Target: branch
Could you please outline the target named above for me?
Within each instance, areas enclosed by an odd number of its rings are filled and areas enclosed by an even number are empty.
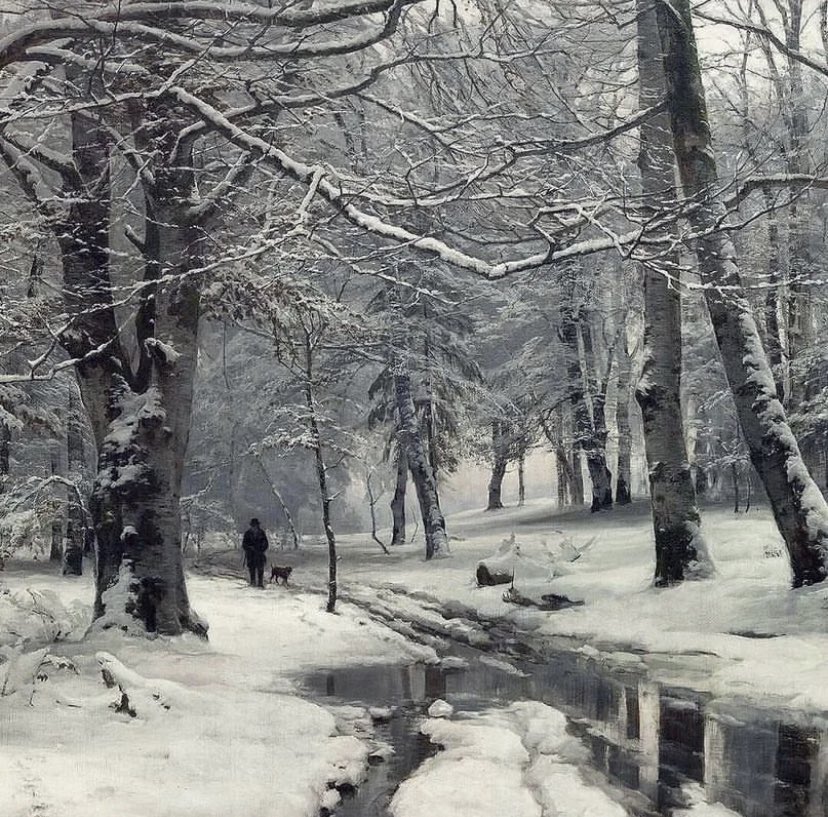
[[[342,55],[365,49],[386,39],[396,30],[403,8],[422,0],[383,0],[374,11],[384,11],[384,23],[373,30],[369,29],[349,39],[335,36],[332,40],[302,45],[295,42],[275,43],[264,46],[246,44],[238,46],[219,46],[211,39],[205,43],[194,38],[136,21],[156,18],[164,9],[164,3],[137,3],[131,6],[111,8],[96,16],[87,16],[83,18],[60,18],[26,26],[0,40],[0,69],[25,58],[27,49],[55,39],[68,38],[130,38],[143,42],[153,43],[197,55],[210,55],[211,59],[221,61],[236,61],[242,59],[272,59],[279,56],[297,58]],[[300,23],[297,15],[294,27],[307,27],[319,24],[311,17],[305,17],[306,23]],[[222,7],[218,4],[207,4],[215,14]],[[343,17],[338,15],[333,19],[345,19],[356,14],[347,14]],[[231,10],[221,16],[226,20]],[[249,5],[246,9],[255,10],[255,6]],[[325,15],[321,14],[317,18],[322,21]],[[171,8],[179,4],[166,4]]]
[[[823,177],[806,174],[787,174],[783,173],[764,176],[750,177],[743,182],[736,191],[724,201],[728,208],[737,207],[754,191],[764,188],[778,188],[801,189],[811,188],[820,189],[828,189],[828,177]]]
[[[202,224],[215,213],[221,203],[240,191],[240,187],[249,179],[254,169],[251,153],[244,153],[227,173],[224,178],[212,188],[209,193],[188,209],[186,216],[187,223],[191,225]]]
[[[751,33],[769,42],[779,51],[792,60],[808,67],[824,76],[828,76],[828,63],[820,63],[798,50],[791,48],[780,38],[767,28],[753,23],[718,17],[695,9],[694,14],[706,21],[729,26],[738,30]]]

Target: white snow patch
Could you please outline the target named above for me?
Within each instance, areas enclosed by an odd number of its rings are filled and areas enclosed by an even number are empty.
[[[454,711],[454,707],[444,700],[438,699],[431,704],[428,709],[428,713],[431,718],[440,719],[446,719],[451,717]]]
[[[391,809],[395,817],[420,817],[425,814],[441,817],[501,817],[506,814],[517,817],[542,817],[547,814],[562,817],[625,817],[626,811],[601,790],[587,783],[571,760],[583,760],[585,751],[579,742],[566,733],[566,720],[560,712],[538,702],[522,702],[503,709],[465,716],[457,720],[427,720],[422,728],[434,743],[444,747],[440,753],[427,761],[407,780],[402,783],[392,801]]]

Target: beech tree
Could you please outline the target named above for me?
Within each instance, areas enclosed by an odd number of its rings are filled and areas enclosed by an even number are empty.
[[[739,422],[754,466],[762,481],[778,527],[788,550],[795,586],[820,582],[828,576],[828,505],[807,470],[781,404],[753,315],[743,291],[733,240],[727,230],[720,227],[726,216],[726,208],[718,192],[718,178],[689,3],[684,0],[658,4],[658,25],[664,57],[664,72],[674,152],[684,193],[693,203],[687,216],[697,234],[696,248],[704,293],[724,367],[736,405]]]
[[[644,292],[644,362],[635,395],[641,410],[649,476],[656,558],[654,583],[662,587],[688,578],[709,576],[711,567],[700,528],[701,521],[686,448],[681,399],[682,354],[681,271],[679,252],[676,248],[642,263]],[[669,114],[666,110],[640,127],[638,163],[645,206],[653,218],[661,210],[675,206],[674,160],[669,128]],[[638,0],[638,42],[639,92],[642,102],[652,104],[664,97],[666,91],[656,10],[645,0]]]

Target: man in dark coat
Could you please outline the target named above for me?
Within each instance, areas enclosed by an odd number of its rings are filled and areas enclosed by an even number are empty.
[[[251,586],[264,587],[263,578],[266,559],[265,554],[269,546],[268,539],[257,518],[252,518],[249,529],[245,532],[242,544],[249,573]]]

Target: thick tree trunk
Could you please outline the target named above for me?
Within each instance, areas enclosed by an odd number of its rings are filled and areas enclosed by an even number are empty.
[[[197,347],[199,295],[197,283],[185,274],[196,260],[199,232],[188,225],[181,204],[155,200],[153,217],[147,220],[146,253],[150,264],[156,265],[159,274],[170,277],[170,282],[153,294],[151,336],[144,339],[147,377],[142,390],[134,391],[124,384],[115,406],[116,413],[99,454],[99,472],[93,494],[92,509],[98,544],[96,615],[106,617],[104,624],[123,621],[124,614],[140,621],[147,630],[176,635],[186,628],[204,634],[205,625],[192,614],[185,583],[181,546],[180,497],[184,463],[189,436]]]
[[[608,363],[605,377],[599,376],[594,345],[591,316],[586,314],[581,321],[581,331],[584,353],[582,366],[590,400],[592,429],[591,440],[592,456],[587,452],[587,459],[593,486],[593,499],[592,512],[611,508],[613,503],[612,484],[612,475],[607,463],[606,449],[608,434],[606,419],[606,402],[610,364]],[[599,500],[596,504],[596,495]]]
[[[392,332],[393,377],[396,409],[398,417],[397,435],[399,448],[406,452],[412,479],[415,486],[424,527],[427,560],[447,553],[448,545],[444,518],[439,504],[437,490],[416,414],[411,388],[410,375],[406,353],[407,347],[403,324],[397,317]],[[396,294],[392,289],[391,298],[396,300]]]
[[[406,519],[405,506],[409,467],[407,453],[398,445],[396,457],[396,478],[394,494],[390,504],[392,516],[392,534],[391,545],[401,545],[406,543]]]
[[[672,282],[668,276],[679,277],[679,253],[673,252],[659,266],[643,265],[645,319],[643,367],[636,394],[642,415],[644,441],[648,467],[656,555],[655,586],[665,586],[690,578],[700,578],[710,575],[712,566],[700,529],[700,516],[686,446],[680,399],[682,366],[681,297],[678,281]],[[671,143],[669,114],[665,111],[642,125],[638,160],[644,197],[654,209],[675,207],[674,157]],[[653,6],[648,0],[638,0],[638,57],[641,106],[655,105],[665,95],[665,83],[657,20]]]
[[[621,348],[619,355],[619,365],[617,383],[616,425],[618,436],[618,455],[616,494],[615,501],[619,506],[631,503],[631,473],[632,451],[632,435],[629,414],[629,405],[631,397],[631,360],[626,348]]]
[[[502,509],[504,507],[502,501],[502,485],[508,463],[508,441],[509,431],[507,422],[496,420],[492,422],[492,469],[487,492],[487,511]]]
[[[117,380],[122,379],[126,362],[121,351],[111,289],[109,240],[111,195],[109,171],[109,136],[94,119],[75,113],[71,120],[74,164],[78,175],[65,181],[64,194],[69,203],[66,221],[56,226],[56,235],[61,253],[64,300],[68,314],[73,316],[73,329],[61,338],[68,355],[84,359],[77,367],[81,396],[91,423],[96,444],[99,448],[107,433],[110,419],[110,399]]]
[[[795,586],[823,581],[828,575],[828,506],[806,468],[778,397],[773,375],[764,352],[754,318],[743,291],[732,238],[721,227],[726,220],[726,208],[717,195],[718,180],[688,0],[674,0],[670,6],[658,4],[658,20],[663,52],[674,150],[685,195],[697,202],[688,215],[695,234],[700,276],[722,360],[734,398],[740,424],[753,463],[763,483],[779,530],[788,548]]]

